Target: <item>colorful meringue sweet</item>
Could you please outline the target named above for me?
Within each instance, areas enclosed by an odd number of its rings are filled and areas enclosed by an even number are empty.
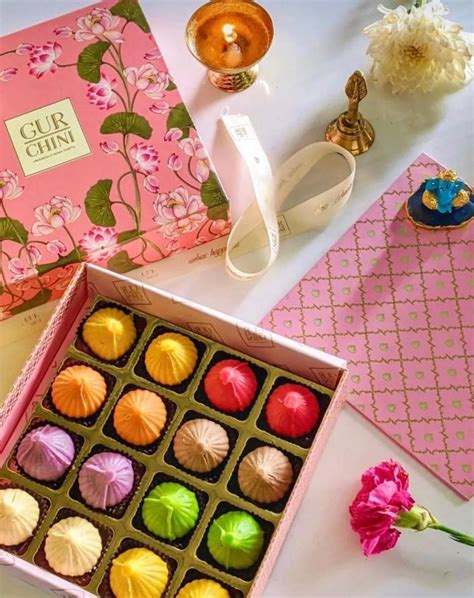
[[[117,505],[129,495],[132,490],[134,481],[134,470],[130,459],[118,453],[106,451],[96,454],[89,458],[82,466],[79,473],[79,489],[83,499],[90,506],[100,509],[104,509]]]
[[[230,511],[215,519],[210,526],[207,537],[207,546],[212,557],[220,564],[227,569],[247,569],[256,563],[263,548],[264,538],[263,530],[255,518],[245,511]]]
[[[40,515],[40,508],[37,500],[27,492],[23,490],[14,488],[0,489],[0,545],[10,546],[14,546],[24,542],[31,537],[38,523]]]
[[[216,468],[225,458],[229,451],[229,438],[224,428],[220,425],[210,420],[201,418],[188,421],[181,426],[174,437],[173,448],[175,456],[178,461],[183,467],[192,471],[202,473],[209,472]]]
[[[142,508],[142,515],[144,523],[148,530],[158,537],[170,540],[183,537],[195,527],[199,516],[199,505],[195,493],[184,486],[174,482],[163,482],[155,487],[145,498]]]
[[[122,553],[112,561],[109,580],[112,591],[116,598],[160,598],[163,594],[168,583],[169,576],[168,567],[165,561],[149,549],[143,548],[132,548]]]
[[[276,388],[271,394],[268,400],[265,408],[266,418],[269,426],[272,431],[281,436],[291,438],[297,438],[310,433],[314,428],[319,420],[320,410],[318,401],[314,393],[304,386],[299,384],[287,383]]]
[[[75,448],[72,438],[66,431],[59,427],[48,424],[32,430],[23,438],[17,450],[16,459],[22,470],[32,478],[43,481],[55,481],[62,477],[70,466],[75,456]]]
[[[98,529],[87,520],[81,517],[69,517],[59,521],[52,526],[47,534],[44,549],[47,562],[53,571],[66,576],[79,576],[90,572],[96,565],[102,552],[102,540]]]
[[[85,418],[97,412],[105,400],[107,392],[107,386],[104,377],[98,372],[90,367],[83,365],[74,365],[66,368],[57,375],[52,385],[51,393],[52,401],[57,410],[62,414],[72,418]]]
[[[263,446],[254,450],[246,455],[241,462],[238,469],[238,480],[239,486],[244,495],[255,501],[262,503],[271,503],[280,500],[286,493],[293,479],[293,472],[291,464],[289,460],[282,451],[270,446]]]
[[[243,411],[254,401],[258,387],[257,379],[254,372],[248,363],[234,359],[226,359],[215,364],[209,371],[205,377],[204,386],[206,395],[211,404],[220,410],[227,413],[233,413]]]
[[[132,316],[119,309],[111,307],[96,310],[86,321],[83,326],[82,333],[83,340],[92,352],[105,361],[113,361],[121,357],[127,353],[136,340],[137,334],[133,318]]]
[[[193,372],[197,362],[198,355],[196,345],[188,338],[180,333],[165,333],[160,335],[152,341],[147,350],[145,356],[145,366],[148,373],[155,382],[162,384],[171,386],[179,384],[188,378]]]
[[[209,579],[196,579],[182,587],[175,598],[230,598],[230,593],[216,581]]]
[[[120,398],[115,408],[113,416],[113,424],[117,433],[122,439],[131,444],[139,446],[144,446],[152,443],[160,437],[167,420],[167,413],[165,405],[160,396],[150,391],[141,389],[137,389],[129,392]]]

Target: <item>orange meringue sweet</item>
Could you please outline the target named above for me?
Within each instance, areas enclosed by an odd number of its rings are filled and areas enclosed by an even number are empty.
[[[144,446],[152,443],[158,439],[166,423],[167,417],[167,413],[165,405],[160,396],[150,391],[142,389],[137,389],[129,392],[122,396],[118,402],[114,411],[113,420],[113,424],[117,433],[122,439],[131,444],[140,446]]]
[[[87,417],[96,413],[106,399],[107,387],[104,377],[98,372],[90,367],[83,365],[74,365],[66,368],[57,375],[52,385],[51,393],[52,401],[57,410],[63,415],[73,418],[82,418]]]

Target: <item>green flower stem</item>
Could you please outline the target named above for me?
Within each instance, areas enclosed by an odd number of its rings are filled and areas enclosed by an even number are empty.
[[[426,4],[426,0],[415,0],[415,7],[418,8],[422,7]]]
[[[64,226],[64,229],[66,233],[70,239],[72,243],[72,245],[75,251],[79,262],[83,261],[82,260],[82,256],[72,235],[67,227],[68,226]]]
[[[137,213],[134,208],[125,201],[121,188],[122,181],[126,176],[130,175],[134,176],[132,171],[127,171],[118,178],[117,185],[117,190],[120,200],[119,202],[113,202],[111,203],[122,204],[128,209],[134,220],[136,230],[139,232],[140,228],[140,220]],[[120,153],[127,161],[127,156],[124,152],[120,151]]]
[[[127,82],[124,73],[125,67],[122,60],[121,53],[117,49],[114,44],[111,44],[108,50],[114,61],[117,65],[115,69],[122,81],[124,86],[127,98],[128,104],[128,111],[132,112],[132,104]]]
[[[139,90],[137,89],[133,96],[131,103],[131,107],[130,110],[133,111],[135,101],[139,93]]]
[[[2,56],[10,54],[15,54],[16,52],[16,50],[8,50],[10,51],[6,51],[2,53],[0,53],[0,56]]]
[[[189,159],[188,164],[188,171],[190,175],[193,180],[199,183],[200,182],[195,176],[192,171],[191,167],[192,161],[192,155]]]
[[[178,171],[174,171],[177,178],[183,182],[184,184],[197,191],[200,193],[201,192],[200,188],[199,188],[188,182],[182,177],[180,175]]]
[[[474,546],[474,537],[459,531],[453,529],[436,522],[429,525],[428,528],[444,532],[449,534],[452,539],[460,543],[470,546]]]
[[[139,187],[137,174],[132,164],[128,153],[127,142],[128,135],[123,135],[123,155],[129,167],[133,180],[135,192],[135,205],[137,217],[137,230],[140,226],[141,220],[141,196]]]
[[[76,63],[62,64],[58,64],[60,63],[55,62],[56,65],[61,68],[74,67],[78,66],[77,65]]]

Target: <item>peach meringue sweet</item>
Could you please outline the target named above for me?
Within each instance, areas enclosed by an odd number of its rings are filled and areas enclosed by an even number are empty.
[[[107,386],[104,377],[98,372],[92,368],[84,365],[75,365],[66,368],[57,375],[52,385],[51,394],[53,404],[60,413],[71,418],[85,418],[97,412],[105,400],[107,392]]]
[[[263,446],[254,450],[246,455],[241,462],[238,469],[238,481],[240,488],[244,495],[251,499],[261,503],[271,503],[280,500],[286,493],[293,479],[293,472],[291,464],[288,458],[279,450],[273,447],[267,446]]]
[[[141,389],[137,389],[129,392],[120,398],[115,408],[113,418],[113,424],[117,433],[122,439],[131,444],[140,446],[144,446],[152,443],[159,438],[166,423],[167,417],[167,413],[165,405],[160,396],[150,391]]]

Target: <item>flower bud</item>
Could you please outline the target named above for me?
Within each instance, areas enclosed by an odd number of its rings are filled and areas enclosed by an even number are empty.
[[[436,519],[432,515],[427,509],[420,505],[415,504],[409,511],[401,511],[399,514],[397,519],[394,524],[396,527],[413,529],[417,531],[423,531],[432,524],[436,523]]]

